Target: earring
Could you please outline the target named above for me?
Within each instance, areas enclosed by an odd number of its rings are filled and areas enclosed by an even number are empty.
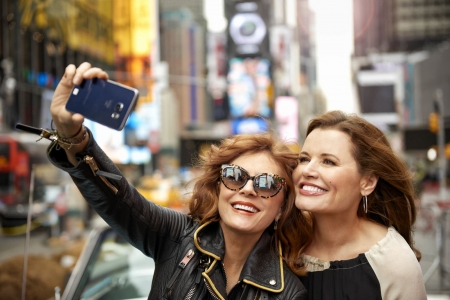
[[[275,219],[274,226],[274,230],[277,230],[278,224],[278,219]]]
[[[363,208],[365,213],[367,214],[368,204],[368,200],[366,195],[364,195],[363,198]]]

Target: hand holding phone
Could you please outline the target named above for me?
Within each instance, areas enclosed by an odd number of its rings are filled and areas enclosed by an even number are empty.
[[[129,115],[135,107],[139,94],[137,89],[129,87],[114,81],[94,78],[85,80],[79,85],[74,86],[71,94],[66,104],[66,109],[71,112],[81,114],[86,118],[103,125],[116,130],[122,130]]]

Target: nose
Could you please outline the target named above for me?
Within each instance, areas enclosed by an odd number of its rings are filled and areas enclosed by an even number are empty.
[[[301,166],[302,168],[302,174],[304,177],[311,178],[317,178],[318,174],[317,167],[315,163],[316,162],[311,161]]]
[[[254,188],[253,183],[253,179],[249,179],[244,186],[240,189],[239,193],[245,195],[252,195],[257,196],[257,194]]]

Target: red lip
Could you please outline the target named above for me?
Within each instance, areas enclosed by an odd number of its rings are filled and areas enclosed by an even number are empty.
[[[237,201],[229,204],[231,205],[231,206],[234,211],[241,213],[251,214],[256,213],[260,211],[260,209],[253,204],[249,202],[243,201]],[[238,204],[254,208],[257,211],[255,212],[249,212],[237,209],[234,208],[234,204],[235,205]]]

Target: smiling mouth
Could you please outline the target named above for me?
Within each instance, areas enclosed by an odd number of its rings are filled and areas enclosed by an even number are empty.
[[[259,211],[256,208],[249,206],[241,204],[235,204],[231,206],[233,207],[233,208],[237,210],[242,211],[253,213],[257,213]]]
[[[317,193],[321,193],[326,192],[326,190],[313,186],[308,185],[304,185],[300,188],[303,190],[310,192]]]

